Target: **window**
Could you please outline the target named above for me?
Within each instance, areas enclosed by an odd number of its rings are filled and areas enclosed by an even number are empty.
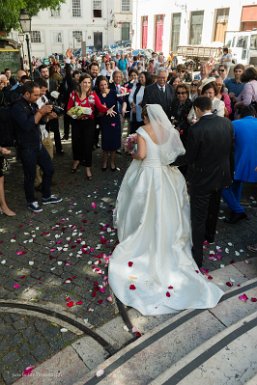
[[[62,43],[62,33],[60,32],[53,32],[53,42],[56,43]]]
[[[122,12],[130,12],[131,9],[130,0],[122,0],[121,9]]]
[[[257,48],[257,35],[253,35],[251,36],[250,45],[250,49],[256,50]]]
[[[130,23],[126,22],[124,22],[123,24],[122,22],[121,31],[121,39],[124,40],[129,40],[130,38]]]
[[[101,18],[102,16],[102,1],[100,0],[93,0],[93,17],[96,18]]]
[[[72,0],[72,16],[75,17],[81,17],[81,4],[80,0]]]
[[[204,11],[196,11],[191,13],[190,32],[189,44],[201,44],[202,36],[203,19],[204,15]]]
[[[39,31],[31,31],[30,35],[31,37],[31,43],[41,43],[41,32]]]
[[[240,36],[242,37],[238,37],[238,40],[236,46],[238,48],[242,48],[246,49],[248,44],[248,36]]]
[[[73,37],[76,41],[80,43],[81,41],[82,43],[82,31],[73,31]]]
[[[51,17],[60,17],[60,6],[55,9],[51,9],[50,11],[51,13]]]
[[[173,14],[172,15],[172,19],[171,38],[171,49],[172,51],[176,51],[179,44],[180,37],[181,19],[181,13],[175,13]]]

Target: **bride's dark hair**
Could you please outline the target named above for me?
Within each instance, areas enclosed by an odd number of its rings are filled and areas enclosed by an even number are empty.
[[[147,110],[147,106],[144,106],[142,109],[141,117],[143,121],[144,119],[145,116],[149,121],[149,118]]]

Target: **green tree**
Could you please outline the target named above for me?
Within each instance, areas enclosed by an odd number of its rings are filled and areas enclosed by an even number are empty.
[[[21,9],[26,9],[31,16],[35,15],[42,9],[50,8],[54,9],[58,7],[62,3],[66,0],[0,0],[0,31],[9,32],[13,28],[19,28],[19,17]]]

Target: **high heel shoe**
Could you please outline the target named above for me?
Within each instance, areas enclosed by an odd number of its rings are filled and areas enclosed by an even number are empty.
[[[76,167],[72,167],[71,172],[72,173],[76,173],[79,167],[79,163]]]
[[[107,163],[105,164],[103,164],[102,169],[102,171],[106,171],[107,169]]]
[[[111,164],[111,171],[114,172],[117,170],[116,165],[114,165],[114,168]]]
[[[0,214],[3,215],[10,217],[16,216],[16,213],[11,210],[7,212],[6,212],[1,209],[0,210]]]
[[[91,173],[91,170],[86,170],[86,175],[85,175],[87,179],[87,180],[91,181],[93,177]]]

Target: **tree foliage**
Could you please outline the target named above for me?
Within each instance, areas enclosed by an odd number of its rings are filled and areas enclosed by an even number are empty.
[[[13,27],[14,29],[19,27],[19,17],[21,9],[26,9],[31,16],[35,15],[42,9],[50,8],[54,9],[58,7],[62,3],[66,0],[0,0],[0,31],[4,31],[9,32]]]

